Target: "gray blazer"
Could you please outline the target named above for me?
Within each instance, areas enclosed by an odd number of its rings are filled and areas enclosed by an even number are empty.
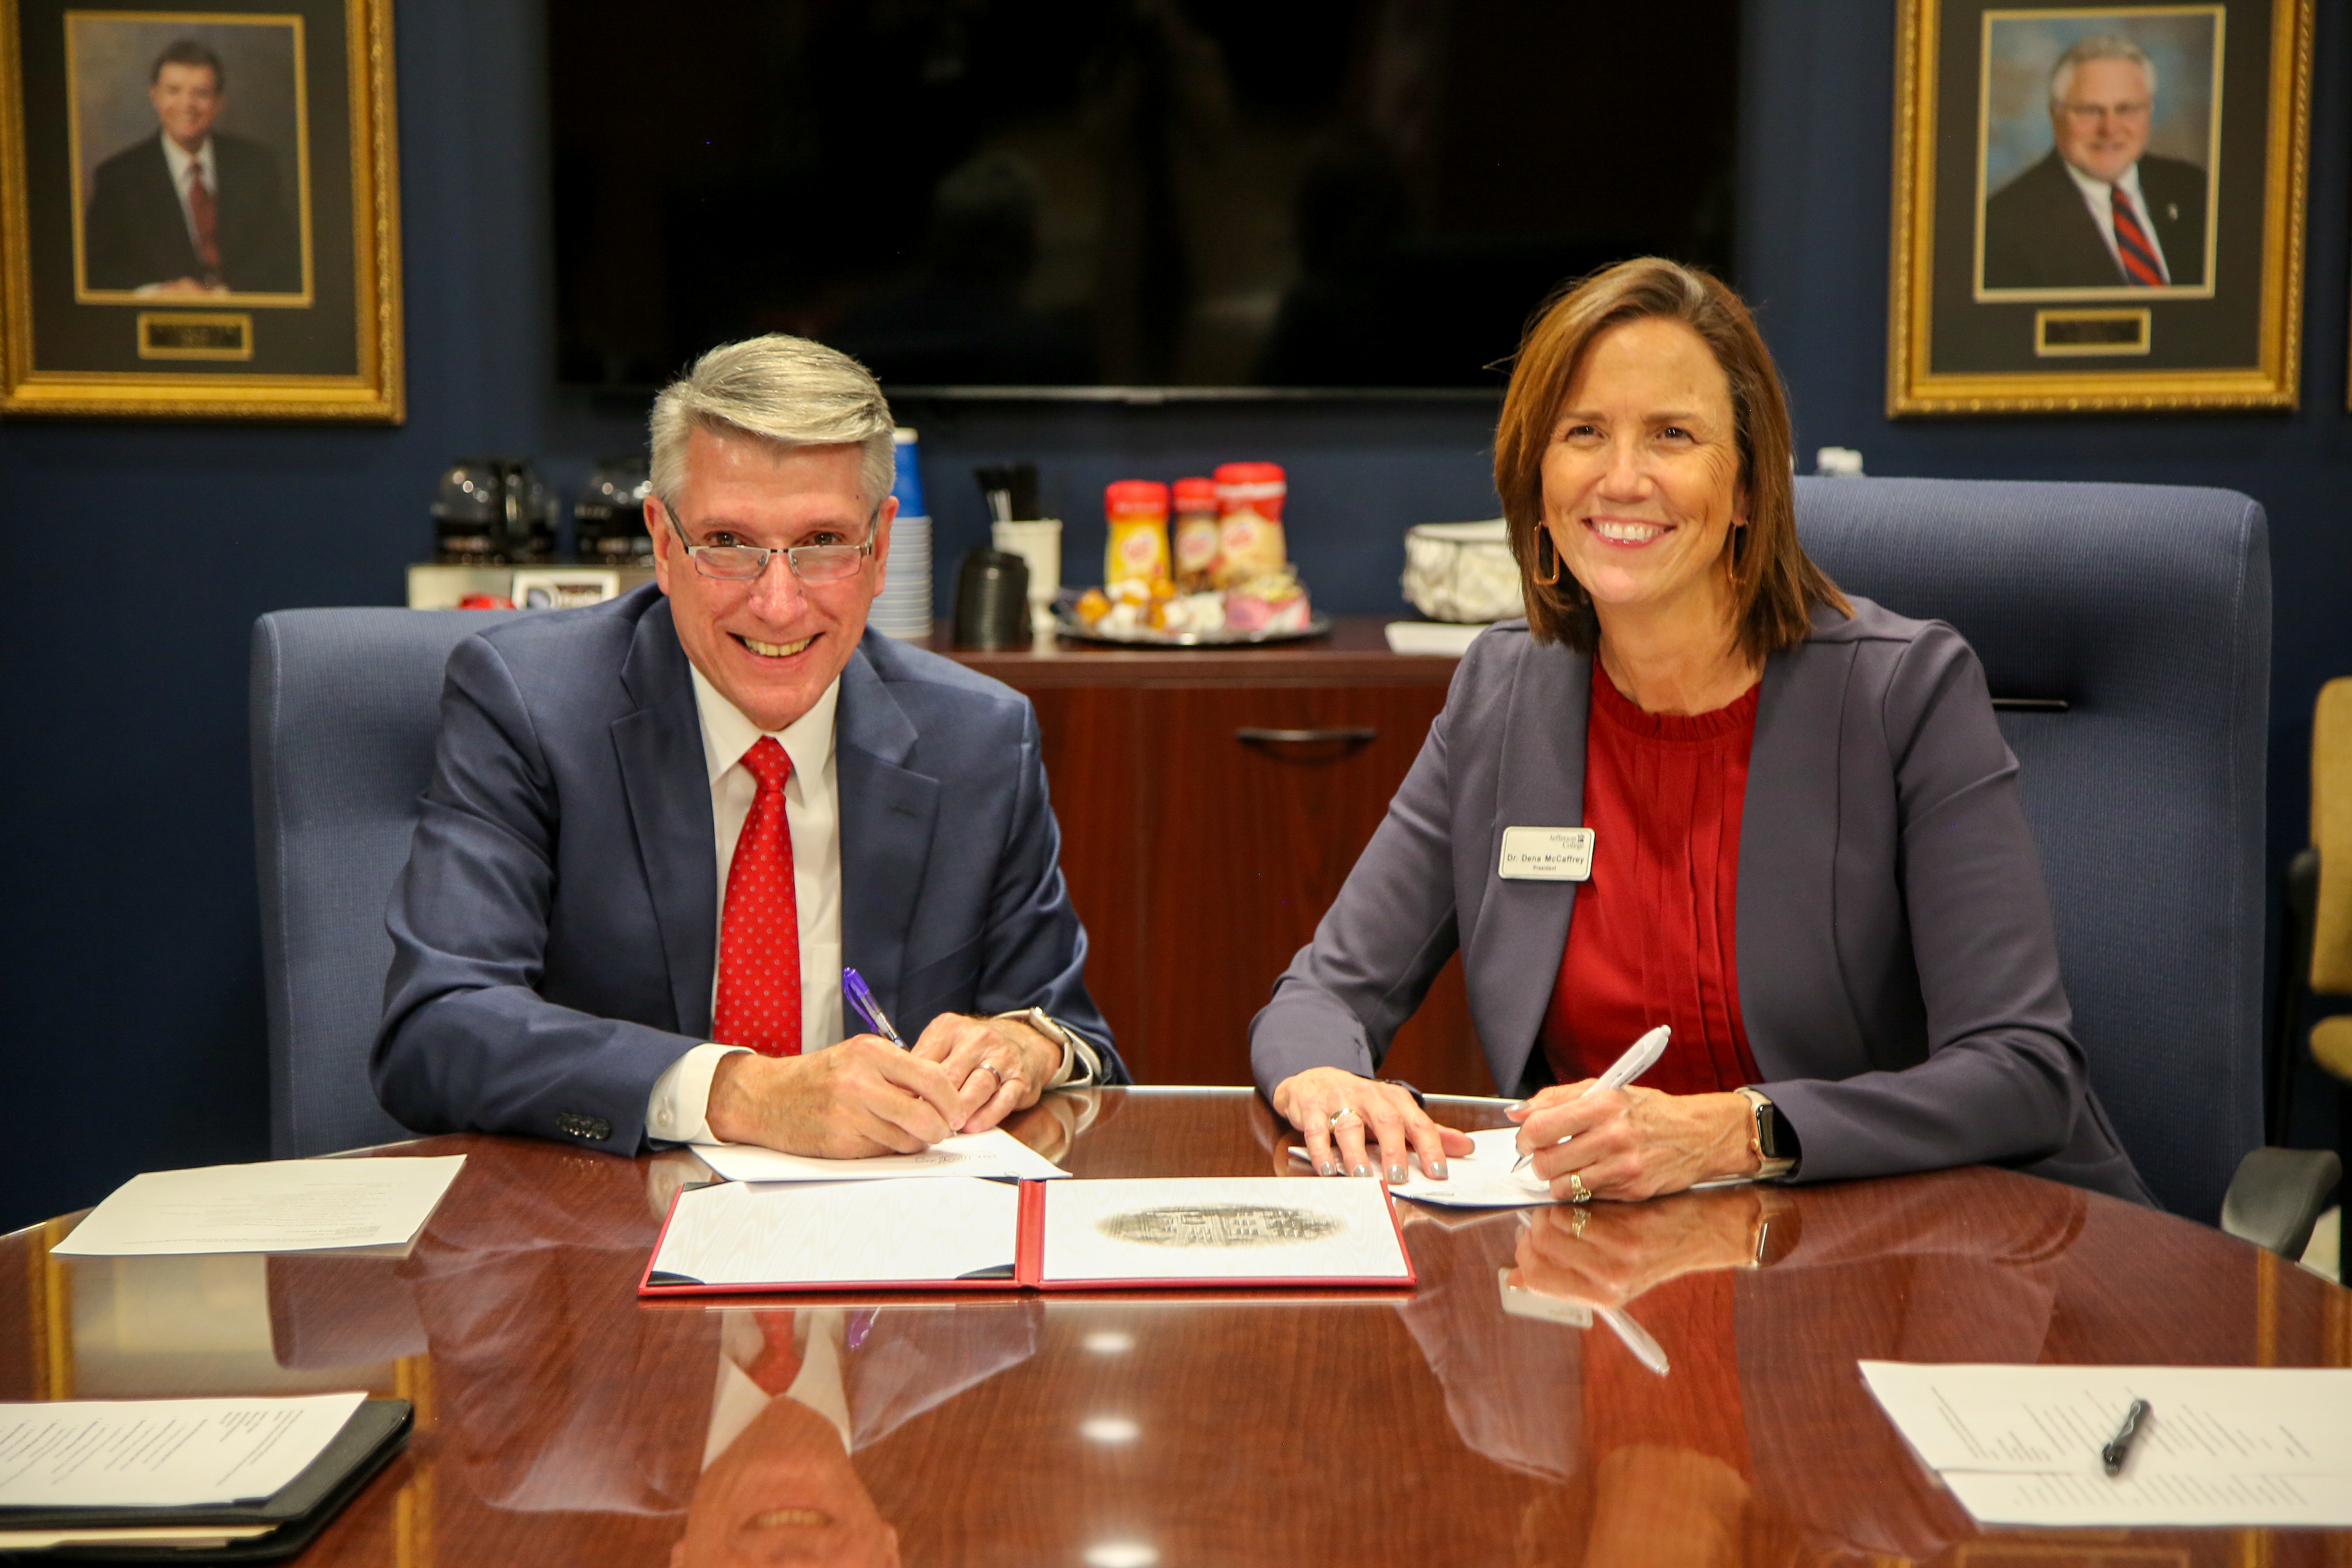
[[[1806,1182],[1981,1163],[2005,1164],[2140,1203],[2152,1203],[2092,1091],[2059,975],[2055,936],[2037,855],[1977,658],[1948,625],[1906,619],[1857,598],[1853,619],[1818,609],[1809,640],[1766,660],[1744,810],[1737,907],[1738,980],[1745,1028],[1769,1094],[1800,1136]],[[1580,824],[1591,661],[1509,621],[1481,636],[1465,658],[1417,761],[1311,943],[1298,953],[1252,1026],[1254,1071],[1262,1090],[1308,1067],[1329,1065],[1370,1076],[1450,953],[1462,951],[1472,1015],[1497,1087],[1509,1093],[1547,1072],[1536,1043],[1570,924],[1576,884],[1499,878],[1499,837],[1507,826]]]

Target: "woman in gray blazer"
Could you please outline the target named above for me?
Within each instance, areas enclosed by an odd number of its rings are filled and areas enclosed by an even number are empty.
[[[1977,658],[1955,631],[1844,596],[1803,553],[1794,531],[1789,414],[1771,360],[1743,303],[1714,278],[1651,258],[1596,274],[1549,306],[1523,342],[1498,426],[1495,464],[1528,614],[1477,638],[1385,821],[1252,1027],[1255,1076],[1325,1173],[1401,1175],[1410,1151],[1436,1174],[1470,1143],[1428,1121],[1407,1088],[1377,1080],[1378,1062],[1449,954],[1461,950],[1474,1018],[1499,1090],[1526,1099],[1518,1143],[1558,1198],[1637,1198],[1739,1175],[1822,1180],[1998,1163],[2141,1203],[2151,1202],[2092,1091],[2063,988],[2041,868]],[[1638,1086],[1586,1091],[1637,1034],[1670,1025],[1668,1051]]]

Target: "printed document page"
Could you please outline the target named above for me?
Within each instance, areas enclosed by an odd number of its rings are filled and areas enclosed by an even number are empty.
[[[1014,1266],[1018,1247],[1019,1188],[1010,1184],[961,1177],[824,1184],[727,1183],[682,1192],[652,1268],[708,1285],[768,1285],[886,1282],[937,1282]]]
[[[1418,1156],[1412,1156],[1407,1181],[1389,1188],[1397,1196],[1435,1206],[1466,1209],[1520,1208],[1555,1204],[1548,1184],[1528,1170],[1514,1171],[1519,1153],[1514,1143],[1518,1131],[1515,1126],[1470,1131],[1475,1152],[1467,1156],[1448,1158],[1445,1180],[1432,1180],[1423,1173]],[[1746,1184],[1746,1177],[1696,1184],[1693,1190]],[[1310,1159],[1305,1147],[1293,1145],[1289,1152],[1295,1163],[1304,1167]],[[1376,1147],[1368,1142],[1368,1152],[1376,1154]]]
[[[2352,1476],[2227,1473],[2201,1477],[2179,1471],[2140,1473],[2128,1465],[2124,1475],[2112,1479],[2102,1474],[2034,1474],[1947,1472],[1942,1479],[1979,1523],[2047,1527],[2188,1527],[2216,1526],[2332,1527],[2352,1526]]]
[[[2054,1525],[2352,1525],[2352,1370],[1899,1363],[1864,1361],[1860,1368],[1871,1390],[1910,1445],[1982,1522]],[[2136,1397],[2149,1402],[2120,1476],[2105,1476],[2100,1454]]]
[[[850,1159],[830,1159],[785,1153],[749,1144],[695,1144],[692,1149],[719,1177],[739,1182],[830,1182],[913,1177],[1013,1178],[1041,1181],[1066,1177],[1069,1173],[1028,1148],[1000,1127],[981,1133],[956,1135],[922,1152]]]
[[[458,1173],[465,1156],[316,1159],[228,1165],[141,1174],[114,1191],[52,1252],[70,1256],[116,1256],[244,1252],[277,1252],[404,1245],[422,1228]]]
[[[362,1392],[292,1397],[68,1402],[0,1405],[0,1508],[215,1506],[268,1498],[295,1478],[328,1447],[366,1397]]]
[[[1412,1159],[1407,1181],[1390,1189],[1400,1197],[1444,1206],[1492,1208],[1547,1205],[1553,1202],[1549,1186],[1529,1169],[1517,1172],[1512,1169],[1521,1156],[1515,1144],[1519,1129],[1505,1127],[1469,1133],[1475,1148],[1471,1155],[1446,1159],[1447,1179],[1434,1182],[1425,1175],[1417,1156]]]
[[[1045,1189],[1043,1271],[1046,1280],[1390,1279],[1404,1284],[1410,1272],[1395,1224],[1378,1182],[1349,1179],[1194,1178],[1071,1182]]]

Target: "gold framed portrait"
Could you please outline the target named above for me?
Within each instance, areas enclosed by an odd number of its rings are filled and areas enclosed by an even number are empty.
[[[401,422],[404,405],[396,137],[392,73],[391,0],[222,0],[204,10],[163,10],[77,0],[0,0],[0,415]]]
[[[1898,56],[1887,405],[1890,416],[2290,409],[2297,405],[2314,0],[2202,0],[2190,4],[2019,5],[2013,0],[1903,0]]]

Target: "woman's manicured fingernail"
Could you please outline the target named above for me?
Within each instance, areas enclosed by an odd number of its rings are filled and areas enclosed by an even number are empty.
[[[1446,1164],[1441,1160],[1426,1166],[1428,1173],[1432,1180],[1443,1180],[1446,1178]]]
[[[1394,1163],[1388,1167],[1387,1180],[1391,1184],[1402,1184],[1407,1179],[1407,1169],[1402,1163]]]
[[[1364,1178],[1370,1177],[1373,1173],[1370,1166],[1367,1163],[1360,1163],[1352,1169],[1351,1175],[1358,1178]]]
[[[1319,1174],[1326,1176],[1335,1176],[1340,1173],[1340,1166],[1336,1160],[1327,1159],[1318,1167]]]

